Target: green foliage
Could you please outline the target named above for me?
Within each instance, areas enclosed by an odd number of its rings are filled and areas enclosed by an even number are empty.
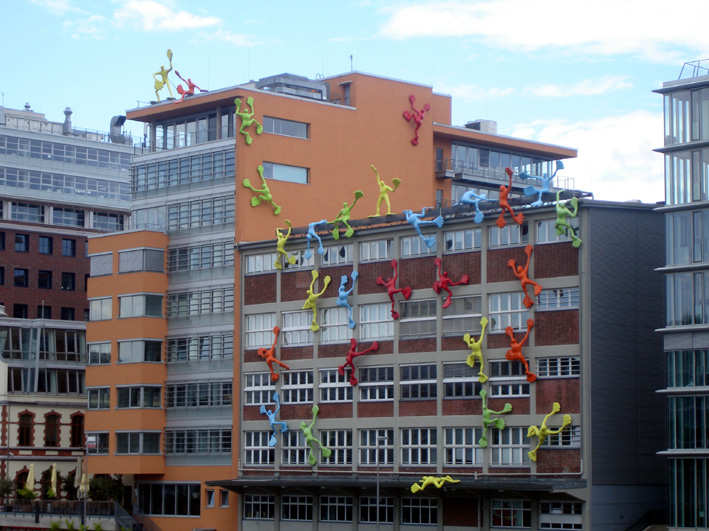
[[[66,525],[66,527],[67,531],[76,531],[75,525],[73,521],[67,518],[65,519]]]
[[[12,495],[15,491],[16,485],[14,481],[3,477],[0,481],[0,498],[4,498]]]
[[[49,525],[49,531],[60,531],[61,527],[60,522],[58,521],[51,521]]]
[[[17,491],[18,498],[19,497],[23,499],[33,499],[37,497],[37,494],[32,490],[26,488],[22,488]]]
[[[103,529],[100,523],[95,523],[93,527],[94,531],[103,531]]]
[[[74,485],[75,483],[76,471],[72,470],[63,480],[60,484],[61,484],[63,489],[67,494],[67,499],[72,500],[77,500],[77,489]]]
[[[120,502],[123,494],[123,485],[122,476],[119,475],[114,478],[109,475],[97,475],[90,480],[89,487],[90,496],[95,501],[113,501]]]

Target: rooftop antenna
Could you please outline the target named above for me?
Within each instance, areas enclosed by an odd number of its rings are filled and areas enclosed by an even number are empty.
[[[351,73],[353,70],[353,56],[351,53],[350,57],[351,69]]]

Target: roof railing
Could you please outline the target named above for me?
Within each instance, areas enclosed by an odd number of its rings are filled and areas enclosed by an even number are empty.
[[[683,66],[678,79],[682,79],[702,76],[709,75],[709,59],[698,60],[689,62],[685,62]]]

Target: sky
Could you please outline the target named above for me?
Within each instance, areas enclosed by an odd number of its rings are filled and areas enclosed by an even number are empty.
[[[235,0],[0,0],[3,28],[0,34],[0,105],[20,110],[27,103],[53,121],[64,121],[63,109],[71,107],[74,127],[107,131],[111,117],[155,100],[152,74],[168,63],[166,51],[172,49],[174,68],[204,89],[214,90],[285,72],[316,78],[356,71],[432,86],[435,92],[452,95],[453,125],[479,119],[496,120],[498,134],[578,149],[578,159],[566,161],[560,176],[572,181],[575,188],[594,193],[595,199],[654,202],[664,200],[662,155],[652,151],[663,144],[662,97],[652,91],[679,77],[685,63],[709,58],[709,33],[706,29],[707,0],[675,0],[670,4],[653,0],[539,0],[319,1],[301,2],[274,0],[249,3]],[[129,130],[142,137],[142,124],[129,124]],[[172,73],[171,82],[181,83]]]

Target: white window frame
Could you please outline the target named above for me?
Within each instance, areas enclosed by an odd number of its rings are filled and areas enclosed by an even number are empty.
[[[360,247],[359,249],[360,255],[359,259],[360,263],[365,262],[370,262],[390,260],[392,257],[391,249],[393,241],[392,239],[386,239],[384,240],[377,240],[360,242]]]
[[[245,315],[245,349],[270,348],[273,343],[274,336],[273,329],[276,324],[276,312],[269,312],[271,313],[251,314]]]
[[[578,309],[580,300],[579,293],[579,287],[570,287],[567,288],[543,289],[541,293],[537,296],[537,303],[535,307],[535,311],[548,311],[574,309]]]
[[[560,235],[556,232],[556,219],[545,220],[537,221],[537,244],[544,244],[568,241],[573,239],[566,233],[567,229],[564,229],[564,233]],[[570,225],[574,229],[574,233],[578,236],[579,226],[579,222],[578,217],[569,217],[567,220]]]
[[[307,370],[295,370],[285,371],[281,373],[281,379],[280,396],[281,404],[304,404],[313,403],[314,387],[314,374],[312,369]]]
[[[431,466],[437,464],[437,428],[401,428],[400,433],[400,464],[403,466]]]
[[[479,381],[478,369],[475,370],[464,362],[452,362],[443,364],[443,373],[444,399],[475,399],[479,398],[479,393],[482,388],[482,384]]]
[[[399,330],[401,339],[422,338],[435,337],[437,332],[437,299],[425,299],[423,300],[417,300],[401,301],[399,304],[400,320]]]
[[[488,294],[488,305],[489,309],[488,313],[489,325],[488,329],[489,333],[505,333],[506,327],[511,325],[515,332],[527,330],[527,321],[530,315],[530,310],[523,305],[523,292],[513,292]]]
[[[308,458],[310,449],[306,442],[301,430],[290,430],[282,434],[281,449],[281,466],[301,466],[308,465]]]
[[[544,448],[581,448],[581,427],[578,425],[570,425],[563,429],[561,433],[548,435],[541,447]],[[551,429],[555,429],[552,425]]]
[[[482,315],[482,298],[479,294],[460,297],[452,297],[450,306],[443,310],[442,331],[442,336],[461,336],[461,343],[464,333],[479,334],[482,329],[480,322]]]
[[[421,400],[437,400],[437,367],[435,363],[429,364],[400,365],[400,401],[412,400],[416,401]]]
[[[479,250],[482,246],[482,228],[473,228],[471,229],[464,229],[444,232],[444,253],[448,254],[472,250]]]
[[[244,431],[244,442],[243,453],[245,466],[273,466],[275,459],[275,448],[269,446],[269,443],[271,435],[271,431]]]
[[[391,307],[390,303],[376,303],[372,304],[363,304],[359,306],[359,319],[358,326],[360,341],[387,340],[394,338],[394,321],[391,316]]]
[[[495,248],[516,246],[525,245],[529,242],[528,226],[526,221],[521,226],[514,222],[510,221],[502,229],[495,225],[489,227],[488,240],[488,247]]]
[[[530,396],[530,383],[527,381],[524,367],[521,362],[510,361],[506,360],[489,360],[488,364],[489,368],[489,394],[490,398],[522,398]]]
[[[359,367],[359,385],[360,391],[359,402],[371,402],[394,401],[394,366],[373,366],[371,367]]]
[[[491,430],[491,455],[490,466],[501,466],[526,467],[530,465],[530,459],[528,455],[529,447],[529,442],[526,438],[526,433],[527,429],[522,427],[507,427],[501,430],[495,429]]]
[[[353,387],[349,382],[349,378],[345,372],[345,375],[340,375],[338,369],[334,368],[328,368],[326,369],[319,369],[319,379],[320,403],[345,403],[352,402],[353,398]]]
[[[319,342],[323,344],[348,343],[353,336],[353,330],[348,327],[349,317],[349,312],[347,308],[338,306],[320,309],[320,337]]]
[[[282,347],[298,346],[308,346],[313,344],[314,339],[314,335],[311,329],[312,321],[312,310],[299,310],[301,311],[285,312],[282,313],[282,319],[283,325],[281,329]]]
[[[438,241],[439,238],[436,238],[436,244],[429,248],[420,236],[416,235],[417,236],[408,236],[400,238],[400,245],[401,257],[409,257],[422,256],[434,254],[435,255],[437,251]]]
[[[580,358],[576,356],[566,356],[564,357],[558,357],[538,358],[536,361],[536,373],[539,378],[580,378]]]
[[[332,430],[320,430],[318,435],[324,446],[332,451],[330,457],[325,458],[321,457],[321,464],[329,466],[351,466],[353,461],[352,455],[353,451],[353,431],[350,429],[336,429]]]
[[[270,372],[259,372],[255,373],[244,373],[244,386],[243,390],[244,394],[245,405],[250,406],[270,405],[274,403],[272,399],[273,394],[276,390],[275,382],[272,380]]]
[[[377,465],[377,459],[379,459],[379,464],[387,466],[394,464],[394,430],[390,428],[375,428],[371,429],[359,429],[359,465],[365,467]],[[384,437],[383,441],[377,442],[380,437]],[[377,449],[379,449],[379,455],[377,458]]]
[[[344,265],[353,263],[353,243],[341,243],[337,244],[324,246],[324,253],[320,257],[320,266],[333,266]]]
[[[481,427],[446,427],[444,430],[444,447],[445,465],[450,466],[482,466],[483,462],[483,448],[479,446],[478,440],[482,437],[483,432]]]
[[[272,272],[276,270],[274,263],[276,262],[278,256],[276,252],[271,253],[263,253],[248,255],[245,258],[245,273],[248,275],[252,275]]]
[[[90,321],[112,320],[112,297],[103,297],[101,298],[89,299],[90,311]]]

